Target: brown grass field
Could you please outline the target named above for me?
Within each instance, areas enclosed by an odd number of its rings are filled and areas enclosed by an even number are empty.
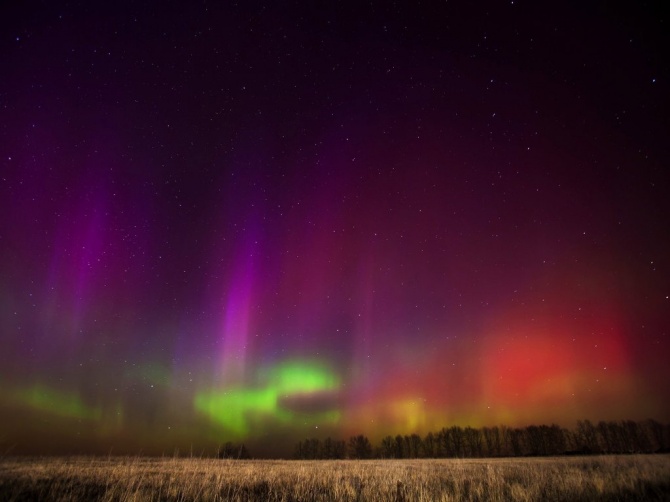
[[[193,458],[95,457],[8,458],[0,460],[0,501],[54,500],[59,501],[92,500],[115,501],[251,501],[595,501],[670,500],[670,455],[631,455],[509,459],[480,459],[330,461],[224,460]]]

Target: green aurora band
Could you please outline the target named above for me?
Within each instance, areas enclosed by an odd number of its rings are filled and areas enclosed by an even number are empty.
[[[215,423],[220,425],[237,438],[242,439],[249,435],[251,423],[256,419],[270,417],[281,423],[289,423],[298,416],[304,421],[313,421],[335,423],[340,419],[340,411],[334,410],[306,413],[297,412],[281,405],[280,399],[299,396],[306,397],[320,393],[337,391],[340,386],[340,379],[324,365],[316,362],[287,361],[272,367],[260,374],[261,378],[267,384],[260,388],[236,387],[197,393],[194,399],[194,406],[196,410],[206,415]]]
[[[59,391],[40,384],[36,384],[30,387],[18,389],[10,393],[14,401],[35,410],[49,413],[60,417],[91,420],[100,420],[102,417],[102,410],[98,407],[92,407],[85,404],[77,394]]]

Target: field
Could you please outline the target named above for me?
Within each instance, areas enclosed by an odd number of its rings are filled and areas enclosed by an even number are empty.
[[[96,457],[10,458],[0,459],[0,500],[13,501],[51,500],[159,501],[220,500],[243,501],[254,500],[275,501],[517,501],[670,500],[670,456],[665,455],[613,456],[466,460],[282,461],[266,460],[225,460],[190,458]]]

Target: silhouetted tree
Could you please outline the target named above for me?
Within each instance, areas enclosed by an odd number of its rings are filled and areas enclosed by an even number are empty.
[[[532,425],[525,428],[525,441],[527,450],[527,454],[535,456],[557,455],[565,452],[565,440],[563,432],[559,426],[552,424],[551,426],[543,425],[538,426]]]
[[[490,457],[494,457],[501,456],[502,440],[500,431],[499,427],[495,426],[496,427],[484,427],[482,430],[482,434],[486,447],[486,451],[485,455]]]
[[[297,442],[294,452],[294,458],[307,460],[316,459],[341,459],[346,457],[346,446],[344,441],[331,439],[333,438],[329,437],[322,441],[316,438]]]
[[[542,440],[541,433],[538,427],[534,425],[526,427],[524,431],[525,439],[525,443],[527,447],[527,453],[532,456],[544,455],[545,453],[542,452]]]
[[[244,444],[236,444],[231,441],[227,442],[219,448],[217,456],[222,459],[247,459],[251,458],[248,450]]]
[[[382,458],[395,458],[395,441],[393,437],[389,435],[383,438],[381,443],[380,454]]]
[[[482,442],[482,435],[480,430],[467,426],[463,431],[464,441],[465,447],[464,452],[464,456],[471,457],[483,457]]]
[[[522,456],[522,450],[523,432],[520,428],[509,429],[509,433],[510,443],[511,447],[513,456]]]
[[[482,435],[484,439],[484,442],[486,450],[486,456],[495,456],[494,452],[492,428],[486,427],[482,427]]]
[[[615,451],[618,453],[623,453],[627,451],[629,447],[628,442],[627,435],[622,422],[608,421],[608,427],[615,446]]]
[[[408,454],[408,458],[418,458],[421,456],[422,442],[421,437],[417,434],[413,434],[405,437],[407,446]]]
[[[633,453],[637,453],[644,452],[649,450],[649,442],[644,429],[637,422],[630,420],[626,420],[623,424],[628,437],[629,447],[628,452]]]
[[[596,429],[589,420],[580,420],[577,424],[577,430],[576,432],[578,440],[580,444],[580,450],[584,453],[596,453],[600,451]]]
[[[304,446],[302,441],[299,441],[296,445],[294,450],[293,457],[295,459],[304,459]]]
[[[322,454],[321,449],[321,444],[319,439],[315,438],[312,438],[306,441],[306,446],[307,454],[309,459],[320,459]]]
[[[324,440],[322,447],[322,453],[321,458],[328,459],[341,459],[345,457],[346,451],[344,441],[338,440],[334,440],[329,437]]]
[[[451,445],[451,449],[455,457],[459,458],[463,457],[464,433],[463,429],[459,426],[453,426],[448,429],[448,433],[449,441]]]
[[[617,451],[616,444],[616,431],[607,423],[601,420],[596,427],[600,439],[600,443],[602,446],[603,452],[608,453],[613,453]]]
[[[309,459],[354,458],[358,459],[375,458],[417,458],[515,456],[529,455],[538,456],[582,453],[622,453],[666,451],[670,440],[670,424],[661,424],[651,419],[644,422],[626,421],[599,422],[596,427],[588,420],[578,421],[575,430],[564,429],[557,425],[532,425],[522,428],[513,428],[501,426],[477,428],[454,426],[429,433],[423,438],[417,434],[389,436],[383,438],[380,445],[373,447],[365,435],[352,436],[348,442],[328,438],[322,441],[314,438],[297,443],[294,458]],[[248,458],[248,453],[244,445],[236,445],[230,442],[220,448],[219,456],[223,458]]]
[[[650,451],[655,452],[661,452],[667,450],[668,446],[667,439],[665,432],[666,428],[660,423],[652,419],[648,419],[644,424],[648,432],[648,435],[650,439]]]
[[[505,425],[500,425],[501,449],[501,456],[513,456],[514,454],[512,447],[511,438],[511,428]]]
[[[438,456],[438,446],[437,442],[436,437],[432,432],[429,432],[423,440],[423,456],[426,458],[434,458]]]
[[[333,458],[338,459],[344,459],[346,456],[346,446],[345,441],[341,440],[337,440],[333,442]]]
[[[545,429],[546,435],[547,453],[550,455],[559,455],[564,453],[566,446],[564,434],[564,430],[556,424],[553,424]]]
[[[443,428],[436,434],[436,439],[438,446],[438,456],[442,458],[454,456],[451,444],[449,431],[447,428]]]
[[[402,436],[398,434],[395,438],[395,458],[401,459],[406,457],[405,444],[403,436]]]
[[[372,447],[367,437],[363,435],[358,435],[350,438],[349,443],[349,455],[351,458],[362,459],[367,459],[371,458],[372,454]]]

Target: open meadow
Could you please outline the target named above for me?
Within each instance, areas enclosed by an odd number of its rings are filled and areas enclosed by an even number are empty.
[[[670,500],[670,455],[628,455],[624,456],[606,456],[469,460],[452,459],[444,460],[292,461],[274,460],[227,460],[192,458],[94,457],[7,458],[0,461],[0,501],[56,500],[153,501],[250,501],[485,501],[594,501]]]

